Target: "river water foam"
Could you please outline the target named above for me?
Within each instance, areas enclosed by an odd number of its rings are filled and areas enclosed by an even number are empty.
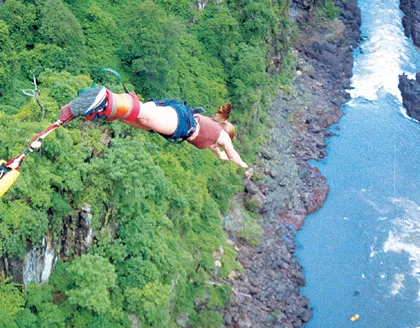
[[[352,90],[349,91],[353,99],[360,97],[370,100],[377,100],[377,91],[382,89],[402,100],[398,87],[398,75],[402,73],[404,64],[408,62],[409,58],[407,54],[408,41],[404,34],[401,21],[402,17],[402,13],[398,10],[398,1],[391,0],[386,8],[382,1],[371,1],[369,12],[362,12],[362,20],[368,20],[371,22],[368,39],[361,45],[356,55],[361,58],[355,62],[353,70]]]
[[[402,215],[397,217],[392,220],[392,228],[388,233],[388,237],[383,246],[383,252],[393,252],[398,253],[405,252],[409,254],[409,259],[412,269],[411,273],[414,278],[416,278],[420,286],[420,205],[414,201],[407,199],[392,199],[393,203],[401,208],[403,211]],[[398,294],[401,288],[396,291],[394,287],[392,294],[394,295]],[[401,287],[404,287],[402,280],[400,283]],[[418,293],[420,301],[420,288]]]

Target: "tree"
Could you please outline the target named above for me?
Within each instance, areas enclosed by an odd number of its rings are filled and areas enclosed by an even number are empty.
[[[153,327],[162,327],[166,326],[170,318],[169,309],[169,303],[171,294],[171,290],[170,286],[164,285],[157,281],[148,284],[142,289],[135,288],[127,289],[125,294],[127,306],[127,310],[138,315],[142,322]]]
[[[71,50],[76,51],[84,42],[84,35],[80,23],[69,8],[63,4],[62,0],[47,0],[42,5],[40,16],[41,23],[39,30],[41,39],[47,43],[52,43],[60,47],[65,47],[69,51]]]
[[[0,6],[0,19],[6,22],[9,27],[11,40],[13,41],[18,51],[23,49],[27,46],[32,46],[34,38],[33,27],[35,24],[36,15],[35,11],[35,7],[31,4],[26,4],[21,1],[15,0],[8,0]]]
[[[198,39],[203,42],[206,48],[212,55],[217,57],[225,63],[230,66],[233,60],[237,56],[238,44],[241,40],[241,36],[239,32],[239,23],[232,15],[232,14],[226,6],[220,5],[214,5],[209,8],[206,8],[205,12],[198,22],[197,30],[198,32]]]
[[[262,89],[267,85],[269,78],[266,72],[266,67],[264,57],[266,50],[257,46],[242,45],[240,49],[240,54],[238,62],[235,65],[232,70],[233,93],[235,94],[235,102],[244,112],[251,113],[254,105],[262,101]]]
[[[115,287],[116,275],[114,266],[106,259],[98,255],[83,255],[71,262],[67,269],[68,274],[68,278],[71,282],[72,286],[65,293],[68,297],[68,302],[99,313],[104,313],[110,309],[111,305],[109,289]]]
[[[181,23],[175,18],[168,15],[162,8],[150,1],[146,1],[133,10],[130,22],[130,27],[127,32],[127,44],[123,45],[121,53],[125,61],[136,76],[138,83],[141,87],[142,93],[149,96],[166,97],[171,93],[176,95],[177,90],[174,84],[176,76],[176,59],[180,50],[179,44],[182,31]]]
[[[8,283],[0,282],[0,327],[4,328],[8,327],[13,328],[17,327],[16,320],[19,314],[23,309],[24,301],[23,297],[21,293],[14,284]]]
[[[9,27],[4,21],[0,20],[0,90],[6,89],[10,87],[9,85],[11,82],[13,72],[18,66],[16,60],[16,54],[13,42],[10,38]],[[2,95],[0,92],[0,96]]]
[[[210,311],[202,310],[204,311],[200,311],[200,312],[195,323],[195,327],[199,328],[214,327],[219,327],[223,326],[223,319],[219,312],[215,311]]]
[[[247,39],[255,42],[260,44],[260,40],[264,40],[271,32],[275,31],[276,25],[276,17],[273,10],[271,4],[267,4],[260,0],[261,1],[250,1],[244,8],[244,22],[243,27],[245,30],[245,34]]]

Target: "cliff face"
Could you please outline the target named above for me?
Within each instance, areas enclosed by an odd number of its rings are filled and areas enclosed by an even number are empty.
[[[360,13],[355,0],[349,1],[340,0],[334,3],[340,8],[340,18],[328,21],[318,21],[312,1],[296,0],[291,9],[291,16],[294,17],[303,37],[295,46],[297,60],[295,80],[290,92],[281,92],[272,104],[270,116],[274,126],[265,148],[259,155],[259,164],[254,175],[265,176],[262,183],[256,180],[246,181],[246,193],[261,193],[264,197],[264,204],[262,210],[262,225],[264,232],[259,248],[252,248],[238,240],[237,244],[240,250],[238,257],[244,268],[244,274],[232,284],[236,292],[225,313],[225,326],[230,327],[300,327],[312,317],[307,298],[300,295],[300,289],[305,283],[303,272],[294,254],[295,248],[294,239],[296,231],[303,223],[305,216],[315,211],[323,204],[329,189],[324,178],[317,169],[309,166],[308,160],[326,157],[326,138],[330,135],[326,128],[338,121],[341,115],[340,107],[349,97],[345,90],[349,87],[353,61],[352,50],[357,44],[360,38]]]
[[[86,204],[83,208],[72,216],[63,217],[63,225],[59,236],[54,237],[54,234],[50,229],[40,245],[33,245],[31,241],[27,240],[27,252],[25,258],[9,257],[5,254],[0,257],[0,276],[11,276],[14,282],[22,283],[26,286],[30,283],[40,283],[48,281],[50,275],[54,265],[59,259],[68,260],[73,257],[85,253],[92,243],[92,231],[91,224],[92,210],[90,206]]]
[[[420,72],[417,72],[415,80],[409,78],[404,74],[399,76],[399,87],[403,100],[403,105],[407,110],[407,114],[416,120],[420,121]]]
[[[404,28],[406,36],[413,38],[413,42],[416,46],[420,46],[420,0],[400,0],[400,8],[405,14],[402,21]]]
[[[406,109],[409,116],[419,121],[420,121],[420,71],[416,76],[416,80],[411,80],[404,74],[399,76],[399,87],[403,100],[403,105]],[[412,38],[413,42],[416,46],[420,47],[420,0],[400,0],[400,8],[404,13],[402,21],[406,36]]]

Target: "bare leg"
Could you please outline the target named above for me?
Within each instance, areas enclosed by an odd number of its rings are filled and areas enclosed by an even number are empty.
[[[122,120],[122,122],[123,122],[135,128],[145,130],[151,130],[150,127],[149,127],[145,125],[141,124],[139,120],[131,121]]]
[[[178,125],[178,116],[175,110],[171,107],[165,106],[157,106],[154,102],[150,101],[143,104],[141,104],[139,113],[137,119],[131,122],[123,120],[123,122],[128,124],[136,128],[144,130],[150,130],[167,135],[172,135],[175,131]]]

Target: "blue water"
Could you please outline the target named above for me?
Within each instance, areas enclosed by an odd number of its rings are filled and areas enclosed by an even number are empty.
[[[405,117],[398,88],[398,75],[404,72],[412,74],[420,70],[420,53],[404,35],[401,24],[402,13],[398,10],[399,0],[359,0],[359,6],[362,12],[362,34],[368,38],[354,54],[355,58],[351,92],[352,98],[343,108],[344,115],[340,122],[330,130],[338,135],[328,141],[328,156],[321,162],[315,164],[327,178],[330,190],[326,203],[317,213],[308,217],[302,229],[297,236],[297,255],[304,268],[307,286],[302,290],[302,294],[308,297],[313,311],[313,318],[305,327],[325,328],[358,327],[380,328],[391,327],[420,327],[420,124]],[[350,317],[357,313],[361,318],[355,322],[350,322]]]

